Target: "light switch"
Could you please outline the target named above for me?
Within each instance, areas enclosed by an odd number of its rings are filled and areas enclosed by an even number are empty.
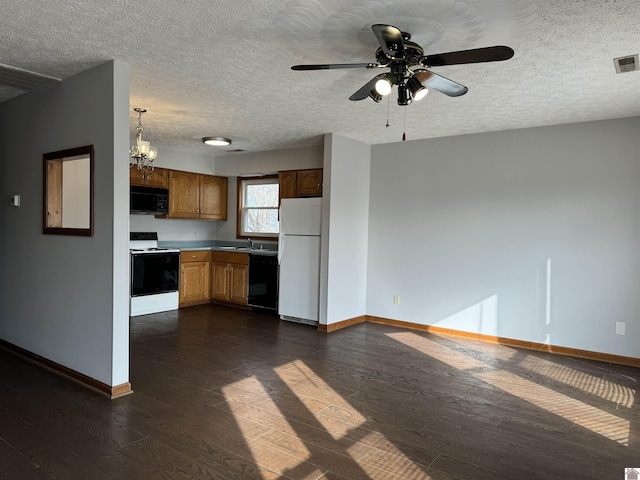
[[[20,207],[20,195],[18,194],[14,195],[12,195],[11,200],[11,205],[15,207]]]

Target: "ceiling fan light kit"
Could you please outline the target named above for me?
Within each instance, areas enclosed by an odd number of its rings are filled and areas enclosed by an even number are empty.
[[[392,71],[378,75],[349,97],[352,102],[370,98],[378,104],[383,96],[388,95],[394,85],[398,87],[398,105],[406,106],[425,97],[428,92],[428,87],[451,97],[461,96],[467,93],[467,87],[431,71],[426,68],[462,64],[501,61],[513,58],[514,50],[506,46],[494,46],[426,56],[422,47],[411,40],[411,34],[404,32],[393,26],[375,23],[371,28],[380,46],[375,53],[377,63],[331,64],[297,65],[290,68],[298,71],[353,68],[388,68]]]
[[[392,88],[392,84],[391,80],[385,77],[378,80],[377,81],[374,87],[375,91],[381,96],[385,96],[391,93]]]
[[[418,101],[425,97],[428,93],[429,90],[414,76],[408,80],[407,85],[411,93],[413,100]]]

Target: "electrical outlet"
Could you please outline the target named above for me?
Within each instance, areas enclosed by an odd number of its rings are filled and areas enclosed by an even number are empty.
[[[625,334],[625,330],[626,324],[623,322],[616,322],[615,327],[615,331],[616,335],[620,335],[624,336]]]
[[[393,302],[395,305],[399,305],[400,303],[400,296],[398,295],[394,295],[393,298]]]

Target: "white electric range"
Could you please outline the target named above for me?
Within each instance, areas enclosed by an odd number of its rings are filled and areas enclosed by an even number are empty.
[[[159,248],[157,232],[130,232],[131,275],[130,296],[130,316],[136,316],[178,309],[179,297],[179,275],[180,253],[178,249]]]

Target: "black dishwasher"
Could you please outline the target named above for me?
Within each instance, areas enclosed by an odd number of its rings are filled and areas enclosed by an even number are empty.
[[[272,310],[277,310],[278,288],[278,265],[277,256],[273,255],[255,254],[250,254],[249,259],[249,273],[248,304],[249,306]]]

